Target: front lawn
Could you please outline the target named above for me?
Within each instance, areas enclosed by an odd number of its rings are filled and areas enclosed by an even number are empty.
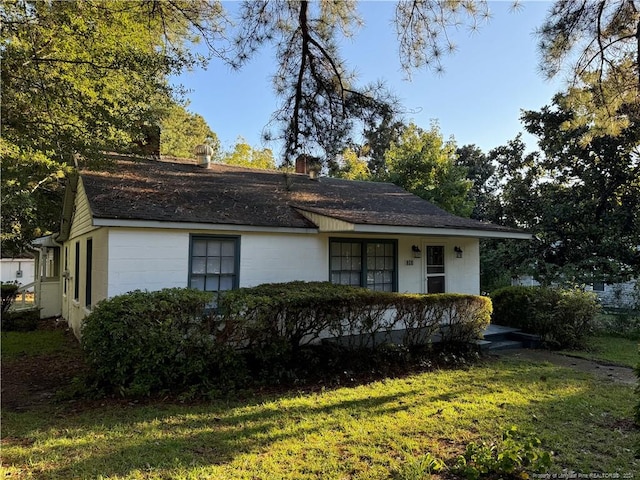
[[[3,331],[0,335],[0,345],[2,360],[11,360],[17,357],[28,355],[29,356],[43,355],[62,352],[68,347],[63,329],[49,329],[47,330],[39,330],[28,332]]]
[[[560,474],[566,469],[582,474],[619,474],[622,479],[640,475],[640,462],[633,457],[640,437],[631,420],[636,397],[631,387],[603,380],[566,368],[505,357],[462,370],[438,371],[343,388],[281,394],[257,394],[238,401],[188,405],[157,401],[144,405],[128,402],[105,401],[103,405],[77,407],[75,403],[63,403],[20,412],[3,412],[2,437],[2,460],[5,478],[69,479],[74,478],[144,479],[244,479],[319,478],[372,479],[409,478],[404,473],[428,452],[450,464],[470,441],[493,441],[512,424],[541,438],[543,448],[553,452],[554,464],[551,471]]]
[[[625,366],[634,368],[640,363],[639,346],[640,342],[636,340],[602,334],[589,338],[586,350],[578,350],[564,351],[560,353],[596,361],[601,363]]]

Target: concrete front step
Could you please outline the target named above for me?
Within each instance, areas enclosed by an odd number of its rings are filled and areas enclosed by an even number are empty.
[[[477,343],[482,350],[499,350],[523,348],[536,348],[539,344],[539,336],[525,333],[518,329],[499,325],[491,324],[484,330],[483,340],[479,340]]]
[[[523,348],[523,343],[519,341],[509,340],[502,340],[504,341],[491,342],[486,348],[486,350],[493,351],[500,350],[515,349],[519,349]]]

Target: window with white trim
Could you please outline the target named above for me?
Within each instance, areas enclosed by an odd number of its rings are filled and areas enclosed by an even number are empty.
[[[366,240],[344,239],[330,239],[330,282],[337,284],[359,286],[379,291],[397,291],[396,246],[396,240]]]
[[[214,293],[213,306],[217,305],[220,293],[237,288],[239,283],[239,237],[201,236],[192,236],[189,275],[189,287]]]

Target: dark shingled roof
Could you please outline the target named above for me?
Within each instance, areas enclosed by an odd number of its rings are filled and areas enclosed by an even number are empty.
[[[94,218],[240,225],[270,227],[311,228],[317,227],[302,215],[299,210],[316,213],[353,223],[392,226],[468,229],[502,232],[516,232],[511,229],[455,216],[416,196],[390,183],[351,181],[325,177],[314,180],[305,175],[243,168],[213,163],[207,170],[192,164],[120,158],[110,172],[83,170],[81,176]]]

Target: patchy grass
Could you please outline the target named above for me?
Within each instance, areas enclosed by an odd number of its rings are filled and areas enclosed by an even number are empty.
[[[506,356],[463,370],[439,371],[332,390],[256,396],[244,400],[191,405],[153,403],[146,405],[112,402],[73,413],[73,403],[19,413],[3,411],[2,460],[5,477],[18,478],[60,479],[77,478],[142,479],[256,479],[307,478],[392,479],[429,454],[450,464],[470,441],[495,441],[501,432],[513,425],[540,438],[544,448],[554,453],[552,472],[559,473],[566,469],[581,473],[621,474],[619,478],[632,478],[640,473],[640,464],[633,454],[639,438],[631,423],[635,401],[632,387],[598,380],[588,374],[548,364],[535,364]]]
[[[65,351],[68,345],[62,329],[50,330],[38,330],[30,332],[2,332],[0,335],[0,351],[3,360],[12,359],[23,356],[31,356],[46,355]]]
[[[636,367],[640,362],[639,345],[639,341],[625,338],[605,335],[600,335],[589,338],[587,349],[578,351],[566,351],[558,352],[565,354],[581,358],[592,360],[603,363],[631,367]]]

